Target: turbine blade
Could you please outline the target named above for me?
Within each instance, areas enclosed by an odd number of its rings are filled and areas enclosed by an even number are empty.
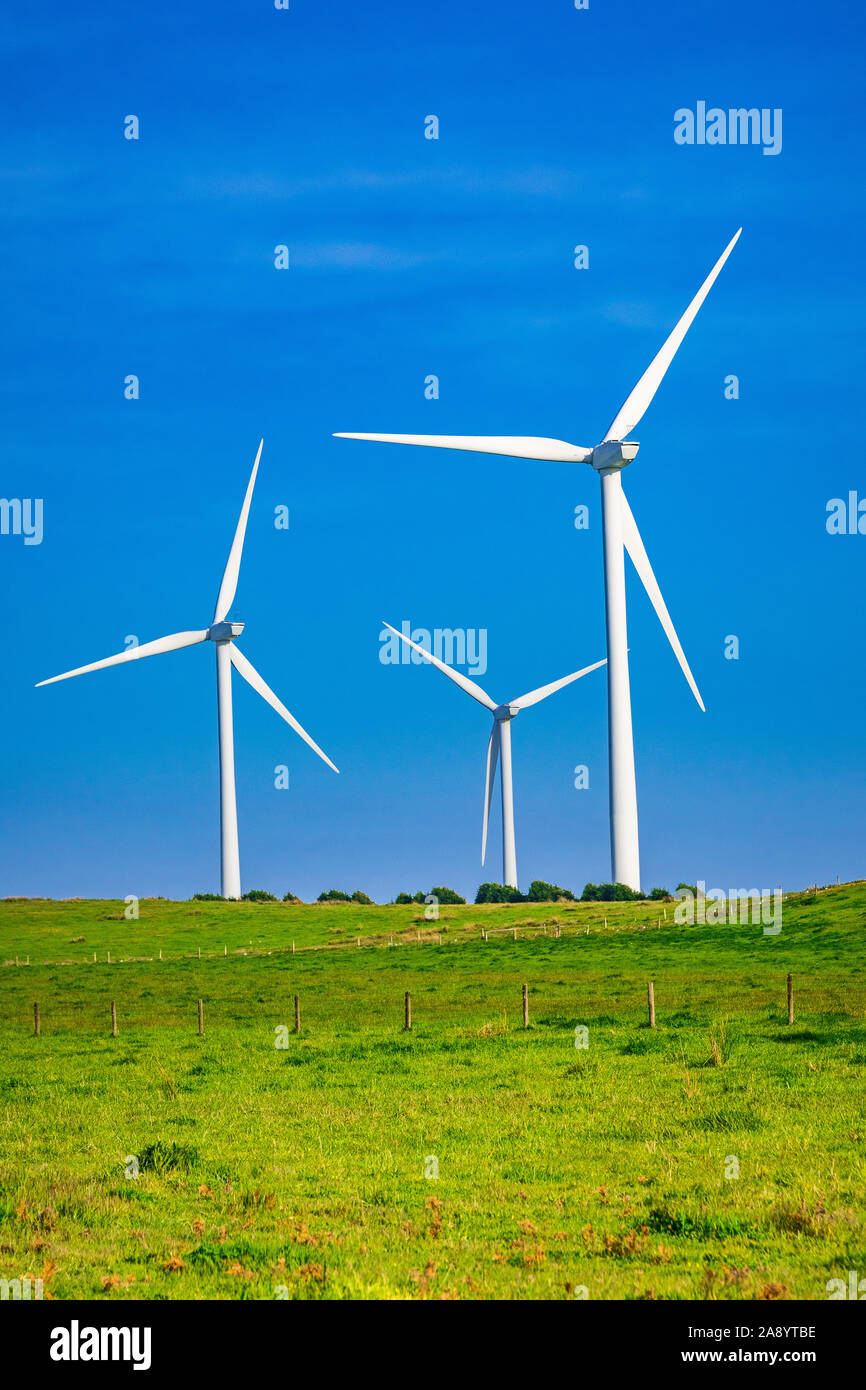
[[[494,712],[498,707],[495,702],[474,682],[451,667],[384,621],[384,626],[440,670],[459,686],[488,709]]]
[[[259,445],[224,574],[222,580],[214,613],[213,623],[224,621],[235,596],[249,511],[263,445],[263,439]]]
[[[37,683],[36,688],[93,671],[194,645],[207,640],[208,630],[179,632],[138,646],[96,662],[69,671]]]
[[[495,720],[488,745],[485,781],[485,794],[483,818],[481,863],[483,867],[485,861],[489,814],[492,792],[495,780],[501,737],[499,720]]]
[[[605,435],[605,440],[625,440],[644,415],[687,332],[710,290],[741,234],[741,227],[734,236],[671,333],[624,403]]]
[[[426,446],[493,454],[528,459],[579,463],[591,461],[592,450],[555,439],[539,437],[425,435],[350,433],[338,433],[333,437]]]
[[[686,679],[702,711],[705,707],[690,669],[663,598],[624,492],[621,489],[623,542],[648,595]]]
[[[229,643],[230,658],[237,671],[249,684],[336,773],[340,771],[315,742],[267,685],[255,669],[234,643]]]
[[[554,682],[537,689],[516,699],[508,702],[511,707],[521,710],[533,705],[587,674],[607,664],[608,660],[604,659]]]

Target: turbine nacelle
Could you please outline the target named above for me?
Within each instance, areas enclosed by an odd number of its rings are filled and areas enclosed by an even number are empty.
[[[244,623],[225,621],[213,623],[207,632],[207,640],[219,643],[231,641],[238,637],[244,629]]]
[[[592,466],[599,472],[616,469],[620,470],[629,464],[636,456],[640,446],[638,442],[632,441],[606,440],[594,448],[590,461]]]
[[[498,721],[509,721],[519,713],[520,709],[520,705],[508,704],[501,704],[493,712],[494,718]]]

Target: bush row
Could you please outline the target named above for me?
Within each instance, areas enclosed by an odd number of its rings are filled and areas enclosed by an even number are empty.
[[[489,882],[481,884],[475,898],[475,904],[578,901],[571,890],[540,880],[534,880],[525,894],[515,887]],[[670,901],[673,895],[665,888],[657,887],[646,893],[636,891],[621,883],[587,883],[578,900],[582,902]],[[465,904],[466,900],[455,891],[445,886],[435,886],[427,894],[420,890],[414,894],[399,892],[394,900],[395,905],[426,904],[434,902],[440,905]],[[357,888],[352,894],[337,889],[331,889],[319,894],[317,903],[341,903],[374,906],[372,898]],[[278,898],[267,890],[255,889],[243,894],[242,900],[250,902],[278,902]],[[220,894],[198,893],[192,896],[194,901],[223,901]],[[300,904],[302,900],[288,891],[282,898],[282,902]],[[689,888],[694,895],[695,888],[680,882],[677,890]]]

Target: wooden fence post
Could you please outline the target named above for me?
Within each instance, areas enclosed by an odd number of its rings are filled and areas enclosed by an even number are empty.
[[[655,1029],[656,1023],[654,993],[654,983],[649,981],[647,987],[648,1005],[649,1027]]]
[[[787,977],[787,1019],[788,1025],[792,1025],[794,1021],[794,1009],[793,986],[792,975],[789,973]]]
[[[197,1002],[198,1016],[198,1035],[203,1037],[204,1031],[203,1008],[203,1002],[200,997]]]
[[[528,999],[528,989],[527,984],[524,983],[522,987],[523,1019],[524,1028],[528,1027],[529,1020]]]
[[[112,999],[111,1006],[112,1036],[118,1036],[118,1031],[117,1016],[116,1003]]]
[[[34,1036],[40,1036],[41,1026],[38,1002],[34,1002]]]
[[[412,1025],[411,1014],[411,996],[409,991],[406,991],[404,1004],[405,1012],[404,1016],[405,1028],[407,1031],[411,1030]]]
[[[299,996],[295,994],[294,999],[295,1027],[294,1030],[296,1034],[300,1034],[300,1009]]]

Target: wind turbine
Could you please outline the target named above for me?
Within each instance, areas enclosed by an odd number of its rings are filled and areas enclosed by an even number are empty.
[[[385,627],[430,662],[493,714],[493,726],[488,744],[485,780],[481,862],[485,863],[490,801],[495,780],[498,760],[501,756],[500,788],[501,792],[503,848],[503,883],[518,888],[516,857],[510,722],[520,711],[537,703],[580,678],[606,664],[603,660],[499,706],[481,687],[386,622]]]
[[[610,824],[613,879],[638,890],[640,886],[638,826],[627,642],[624,549],[628,551],[690,687],[702,711],[704,705],[671,620],[621,484],[620,471],[638,455],[639,443],[626,438],[644,415],[687,332],[742,232],[740,227],[657,354],[622,405],[600,444],[590,449],[555,439],[534,437],[418,435],[340,433],[336,437],[430,446],[537,460],[591,464],[600,475],[603,526],[608,682]]]
[[[339,771],[268,686],[235,644],[245,624],[228,620],[227,616],[235,596],[249,511],[263,445],[261,440],[257,453],[221,584],[211,625],[207,629],[180,632],[155,640],[40,682],[38,686],[47,685],[92,671],[209,641],[215,643],[216,653],[219,741],[221,842],[221,885],[223,897],[237,899],[241,896],[234,760],[231,672],[232,665],[248,683],[335,772]]]

